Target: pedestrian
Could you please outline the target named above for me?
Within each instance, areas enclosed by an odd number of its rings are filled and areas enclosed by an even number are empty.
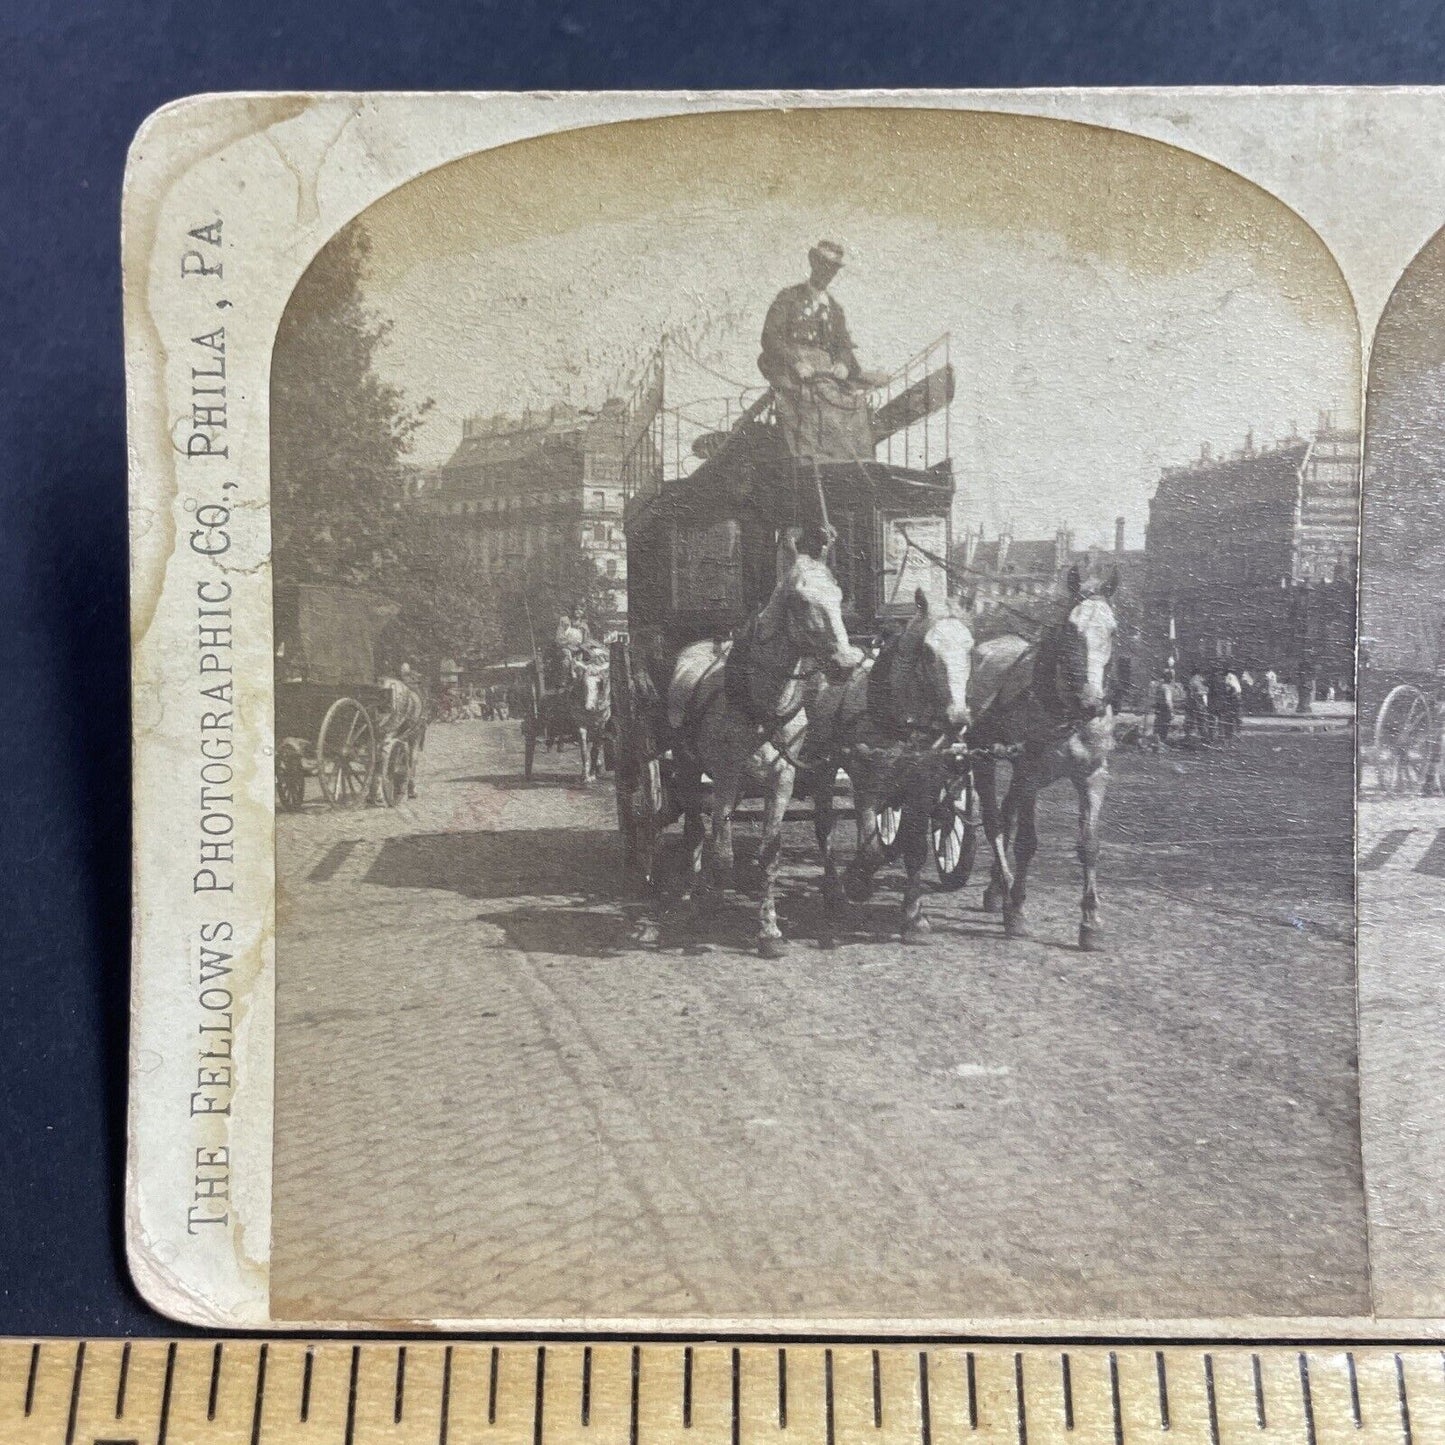
[[[1208,745],[1211,740],[1211,723],[1209,709],[1209,691],[1202,672],[1196,671],[1190,676],[1185,703],[1185,738],[1196,736],[1201,746]]]
[[[1231,742],[1237,737],[1242,723],[1243,701],[1243,686],[1240,678],[1231,670],[1225,672],[1221,693],[1221,734],[1224,741]]]
[[[1153,711],[1155,749],[1168,747],[1174,712],[1174,674],[1172,669],[1166,667],[1162,676],[1151,684],[1151,699]]]

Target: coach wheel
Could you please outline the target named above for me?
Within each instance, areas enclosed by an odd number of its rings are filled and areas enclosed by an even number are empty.
[[[300,810],[304,802],[306,773],[301,749],[294,739],[286,739],[277,750],[275,767],[277,807],[282,811],[293,812]]]
[[[941,788],[930,817],[930,840],[941,888],[947,891],[959,890],[966,884],[972,872],[977,850],[977,823],[973,816],[971,783],[964,781],[944,784]]]
[[[1431,706],[1423,691],[1409,684],[1401,684],[1389,692],[1377,715],[1374,737],[1374,761],[1380,786],[1384,791],[1399,794],[1420,793],[1426,780],[1434,744],[1434,726]]]
[[[380,802],[387,807],[393,807],[407,796],[412,774],[412,763],[410,747],[402,738],[392,738],[384,744],[378,780]]]
[[[376,734],[371,718],[359,702],[351,698],[339,698],[327,711],[319,733],[317,747],[317,770],[323,793],[334,806],[352,807],[364,803],[370,796],[377,764]]]

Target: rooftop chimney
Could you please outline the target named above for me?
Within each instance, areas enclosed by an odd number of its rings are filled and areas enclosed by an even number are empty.
[[[1207,441],[1201,442],[1200,457],[1201,463],[1209,463],[1212,459],[1212,451],[1211,444]]]
[[[1124,516],[1117,516],[1115,522],[1114,552],[1121,555],[1125,550],[1126,520]]]

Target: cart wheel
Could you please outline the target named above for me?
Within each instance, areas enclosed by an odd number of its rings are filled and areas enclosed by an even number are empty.
[[[631,895],[651,894],[659,882],[664,790],[660,762],[652,758],[634,772],[624,768],[616,774],[618,823],[623,843],[625,888]]]
[[[646,679],[636,677],[630,648],[624,639],[611,644],[611,684],[615,730],[615,781],[618,828],[623,847],[624,887],[630,894],[646,896],[657,888],[660,872],[660,851],[666,796],[661,764],[653,746],[642,694]]]
[[[901,808],[893,804],[887,804],[879,809],[877,814],[878,838],[883,857],[888,862],[894,861],[898,854],[898,837],[901,819]]]
[[[371,717],[356,699],[344,697],[335,701],[327,711],[318,736],[317,749],[317,770],[323,793],[329,802],[335,806],[354,807],[366,802],[370,796],[377,764],[376,734]]]
[[[379,800],[385,807],[393,807],[405,798],[412,773],[412,762],[410,746],[403,738],[393,738],[387,740],[383,747],[378,779]]]
[[[280,810],[288,812],[299,811],[304,803],[306,773],[302,752],[299,744],[293,739],[285,739],[277,750],[275,764],[277,805]]]
[[[1374,762],[1380,787],[1388,793],[1413,794],[1421,791],[1427,779],[1434,742],[1434,727],[1431,703],[1420,689],[1410,684],[1401,684],[1388,693],[1377,715],[1374,733]]]
[[[942,785],[930,818],[930,839],[941,890],[956,891],[966,884],[972,872],[977,850],[977,823],[973,816],[973,791],[970,781],[955,782]]]

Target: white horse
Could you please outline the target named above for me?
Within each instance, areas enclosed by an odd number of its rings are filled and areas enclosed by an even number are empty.
[[[778,548],[776,589],[734,643],[697,642],[681,651],[668,688],[668,719],[696,904],[704,910],[733,879],[732,819],[743,792],[761,793],[765,804],[759,863],[762,879],[758,948],[764,958],[781,958],[785,945],[776,917],[776,885],[785,813],[792,797],[799,756],[806,734],[805,690],[813,672],[822,667],[841,679],[862,665],[863,654],[851,643],[842,616],[842,591],[824,562],[799,552],[789,535]],[[711,835],[704,835],[702,774],[713,780]]]
[[[1118,585],[1117,572],[1102,587],[1085,589],[1077,568],[1070,570],[1062,619],[1046,626],[1038,643],[1007,635],[979,645],[974,655],[972,747],[1018,750],[1001,810],[997,799],[996,762],[985,755],[975,761],[974,776],[984,829],[993,853],[991,878],[983,899],[986,910],[1003,910],[1005,933],[1012,937],[1028,936],[1025,914],[1027,870],[1037,851],[1036,804],[1038,791],[1067,776],[1078,797],[1078,855],[1084,872],[1079,946],[1089,951],[1102,943],[1097,890],[1098,831],[1108,782],[1108,760],[1113,748],[1113,719],[1108,685],[1118,623],[1111,602]]]
[[[902,902],[901,936],[905,942],[919,941],[929,928],[922,904],[930,818],[950,771],[946,749],[958,740],[970,721],[967,697],[974,641],[963,606],[951,602],[935,611],[920,590],[915,597],[917,610],[901,634],[887,643],[871,665],[840,685],[824,683],[808,704],[810,723],[807,748],[813,785],[815,832],[824,868],[824,899],[830,912],[871,895],[884,854],[879,831],[879,811],[890,804],[900,809],[898,842],[907,876]],[[841,766],[853,787],[858,839],[856,855],[840,880],[832,851],[836,774]]]

